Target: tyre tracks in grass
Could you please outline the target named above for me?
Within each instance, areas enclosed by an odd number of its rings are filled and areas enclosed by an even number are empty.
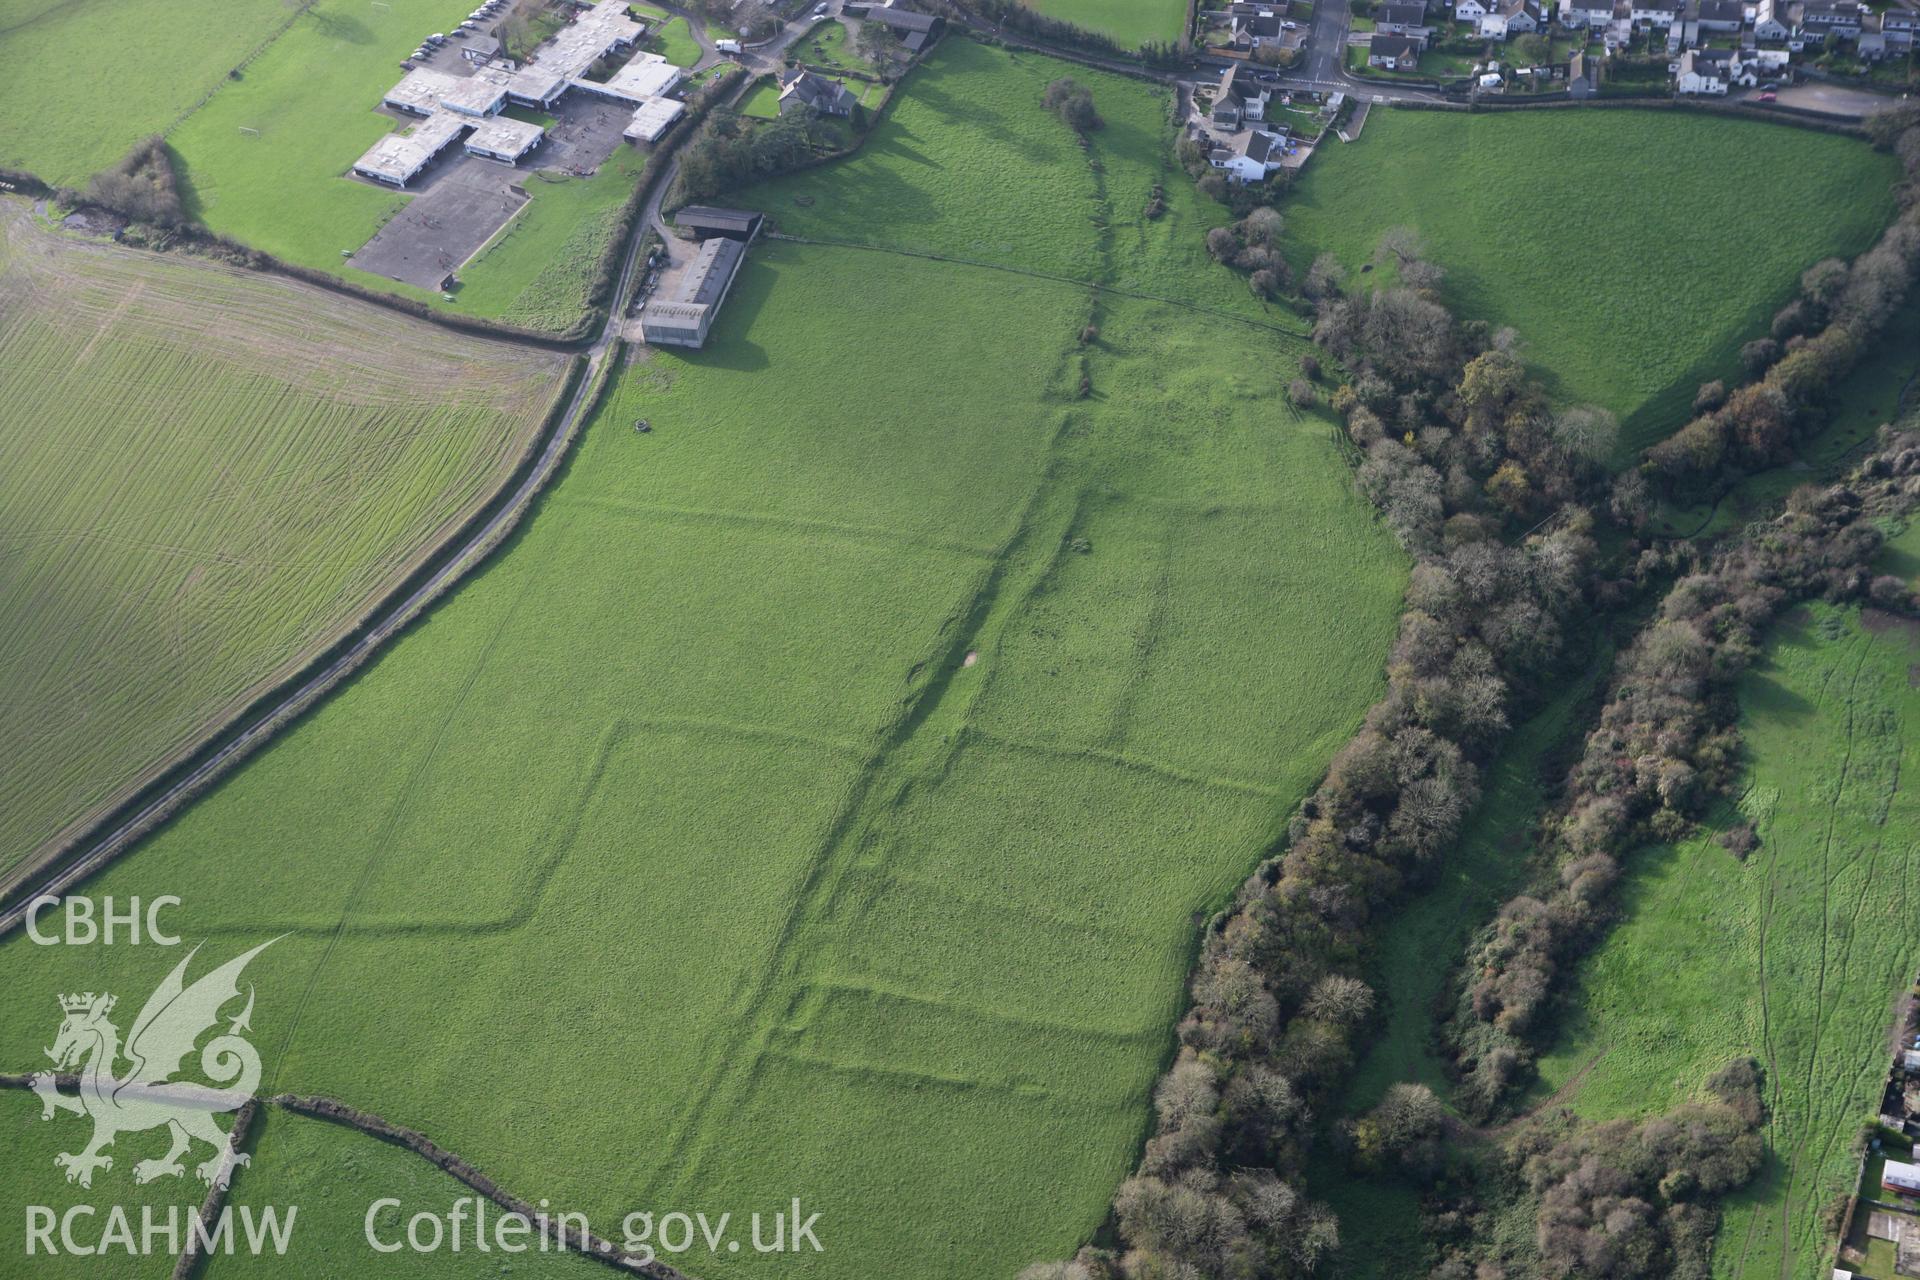
[[[1815,977],[1812,1033],[1807,1044],[1805,1081],[1798,1110],[1799,1120],[1781,1177],[1777,1274],[1784,1280],[1791,1275],[1794,1256],[1792,1244],[1797,1182],[1807,1167],[1817,1169],[1825,1163],[1836,1137],[1832,1124],[1819,1124],[1821,1108],[1816,1088],[1826,1026],[1826,992],[1832,940],[1833,892],[1832,850],[1840,809],[1852,773],[1857,741],[1858,692],[1861,673],[1872,647],[1870,639],[1851,646],[1858,651],[1841,691],[1833,689],[1843,663],[1835,662],[1822,679],[1816,706],[1830,706],[1836,697],[1845,704],[1845,745],[1829,797],[1820,853],[1820,938]],[[1775,935],[1770,925],[1779,896],[1779,848],[1773,838],[1758,943],[1758,969],[1762,1016],[1762,1038],[1772,1099],[1767,1123],[1769,1147],[1779,1154],[1778,1135],[1787,1118],[1773,1023],[1772,992],[1768,979],[1768,945]],[[1747,1275],[1766,1214],[1750,1214],[1734,1274]],[[1849,919],[1856,921],[1872,881],[1870,873],[1853,905]],[[1839,1114],[1851,1112],[1858,1089],[1857,1077],[1850,1085]],[[1854,930],[1850,926],[1839,965],[1844,969],[1850,960]],[[1818,1157],[1807,1163],[1808,1147],[1823,1130]]]
[[[465,706],[483,670],[487,667],[502,635],[517,614],[540,575],[526,571],[519,589],[501,614],[437,725],[424,751],[418,755],[386,815],[372,849],[341,908],[339,919],[328,933],[327,943],[310,971],[290,1019],[265,1088],[270,1092],[278,1088],[280,1075],[290,1054],[304,1013],[326,967],[347,928],[351,916],[392,843],[395,834],[411,809],[413,797],[432,764],[439,758],[451,723]]]

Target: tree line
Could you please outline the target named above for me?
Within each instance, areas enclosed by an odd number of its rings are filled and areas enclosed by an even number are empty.
[[[1556,408],[1521,360],[1517,334],[1453,316],[1437,296],[1443,276],[1410,230],[1384,236],[1376,260],[1395,269],[1394,288],[1352,289],[1338,260],[1323,254],[1298,284],[1298,299],[1315,310],[1314,340],[1352,375],[1330,401],[1361,456],[1355,481],[1415,561],[1387,671],[1388,691],[1291,819],[1282,851],[1264,860],[1205,931],[1174,1063],[1155,1088],[1152,1136],[1112,1206],[1119,1248],[1086,1247],[1071,1261],[1034,1264],[1022,1280],[1188,1280],[1304,1276],[1323,1269],[1340,1248],[1337,1220],[1306,1188],[1306,1153],[1330,1128],[1314,1119],[1338,1096],[1376,1012],[1364,971],[1383,911],[1433,879],[1479,795],[1481,775],[1515,715],[1527,713],[1585,655],[1579,638],[1597,618],[1671,582],[1656,620],[1621,659],[1554,826],[1555,876],[1544,890],[1510,904],[1475,941],[1454,1021],[1462,1107],[1490,1116],[1528,1065],[1524,1036],[1565,960],[1598,933],[1621,852],[1640,837],[1685,831],[1739,764],[1731,683],[1757,653],[1762,627],[1791,601],[1816,595],[1916,609],[1905,585],[1867,571],[1880,539],[1870,517],[1920,500],[1920,438],[1890,435],[1850,483],[1802,492],[1767,530],[1718,554],[1639,543],[1656,494],[1684,482],[1663,452],[1613,478],[1618,424],[1595,406]],[[1582,1128],[1563,1115],[1524,1129],[1508,1153],[1511,1172],[1534,1202],[1539,1263],[1557,1277],[1699,1274],[1718,1222],[1714,1201],[1760,1165],[1758,1068],[1743,1061],[1706,1082],[1706,1096],[1649,1121]],[[1860,260],[1809,272],[1807,308],[1755,382],[1784,399],[1785,446],[1817,420],[1843,368],[1841,327],[1859,352],[1904,297],[1920,255],[1909,251],[1915,201],[1909,184],[1895,226]],[[1404,1085],[1334,1136],[1363,1170],[1427,1182],[1445,1165],[1449,1117],[1427,1088]],[[1275,262],[1281,219],[1254,198],[1238,224],[1209,233],[1209,251],[1281,291],[1295,288]],[[1472,1205],[1439,1205],[1432,1239],[1459,1232],[1436,1276],[1504,1276],[1498,1257],[1475,1244]],[[1914,118],[1876,139],[1912,167]],[[1766,465],[1780,454],[1747,450],[1720,459],[1730,469]],[[1723,411],[1744,389],[1702,396],[1701,417]],[[1626,550],[1601,555],[1595,533]]]
[[[1737,777],[1740,761],[1736,684],[1758,655],[1762,634],[1781,612],[1802,600],[1866,601],[1910,613],[1912,596],[1897,578],[1872,576],[1867,568],[1883,537],[1867,516],[1906,502],[1907,446],[1892,436],[1869,464],[1844,485],[1800,490],[1762,530],[1710,555],[1688,544],[1644,549],[1631,571],[1641,581],[1676,578],[1653,623],[1619,662],[1604,708],[1544,835],[1557,879],[1509,901],[1473,942],[1464,964],[1457,1007],[1443,1030],[1462,1081],[1457,1100],[1471,1115],[1492,1116],[1528,1074],[1559,980],[1605,931],[1622,854],[1646,841],[1683,837]],[[1901,212],[1873,246],[1850,264],[1830,259],[1806,271],[1799,295],[1780,313],[1793,319],[1785,342],[1769,337],[1762,375],[1727,396],[1709,383],[1700,416],[1647,453],[1646,464],[1615,485],[1614,513],[1631,530],[1644,526],[1649,488],[1685,493],[1708,469],[1722,484],[1741,469],[1778,465],[1794,444],[1826,421],[1840,381],[1881,333],[1920,273],[1920,191],[1912,180],[1901,190]],[[1920,111],[1908,111],[1905,127],[1884,136],[1884,144],[1920,159]],[[1744,855],[1752,836],[1737,833],[1730,838]]]
[[[960,7],[988,22],[1034,39],[1119,59],[1137,58],[1149,66],[1166,67],[1180,64],[1186,58],[1178,43],[1147,41],[1132,49],[1106,35],[1042,13],[1016,0],[957,0]]]
[[[1481,775],[1515,708],[1535,701],[1575,655],[1596,553],[1592,515],[1575,506],[1550,528],[1527,533],[1520,514],[1489,499],[1484,487],[1507,461],[1521,455],[1544,473],[1544,487],[1579,498],[1604,490],[1605,472],[1594,454],[1539,445],[1552,432],[1544,393],[1520,380],[1510,418],[1470,413],[1459,389],[1475,360],[1512,348],[1512,335],[1453,318],[1431,295],[1410,289],[1348,293],[1334,270],[1320,270],[1317,337],[1357,377],[1334,398],[1364,456],[1359,483],[1416,558],[1406,611],[1388,665],[1388,690],[1291,820],[1284,850],[1264,861],[1205,932],[1175,1063],[1154,1092],[1155,1126],[1138,1169],[1115,1196],[1114,1215],[1123,1250],[1086,1249],[1072,1262],[1038,1264],[1028,1280],[1302,1276],[1325,1264],[1338,1247],[1337,1222],[1304,1188],[1303,1169],[1315,1118],[1343,1085],[1374,1012],[1374,994],[1362,975],[1373,929],[1385,908],[1433,877],[1479,793]]]

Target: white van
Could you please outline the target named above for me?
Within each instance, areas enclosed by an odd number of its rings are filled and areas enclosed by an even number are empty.
[[[721,53],[737,55],[741,53],[742,47],[738,40],[730,39],[718,39],[714,43],[715,50]]]

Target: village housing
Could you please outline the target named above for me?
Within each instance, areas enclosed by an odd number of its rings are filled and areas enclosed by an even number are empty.
[[[1920,0],[1891,0],[1883,6],[1866,6],[1850,0],[1559,0],[1457,0],[1429,5],[1419,0],[1380,0],[1372,9],[1373,32],[1365,38],[1367,67],[1386,73],[1420,72],[1422,59],[1438,42],[1451,38],[1506,42],[1521,36],[1555,31],[1599,44],[1608,56],[1643,41],[1666,51],[1675,90],[1684,95],[1722,95],[1737,87],[1756,87],[1785,74],[1795,56],[1843,48],[1866,63],[1910,54],[1920,31]],[[1581,47],[1555,67],[1518,67],[1518,75],[1550,75],[1578,99],[1598,90],[1605,60]],[[1499,90],[1517,69],[1487,66],[1476,87]],[[1235,4],[1231,9],[1269,12],[1261,6]]]

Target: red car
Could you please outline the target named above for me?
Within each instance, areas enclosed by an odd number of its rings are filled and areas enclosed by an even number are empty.
[[[1773,102],[1777,100],[1777,94],[1772,90],[1760,92],[1755,99],[1760,102]]]

